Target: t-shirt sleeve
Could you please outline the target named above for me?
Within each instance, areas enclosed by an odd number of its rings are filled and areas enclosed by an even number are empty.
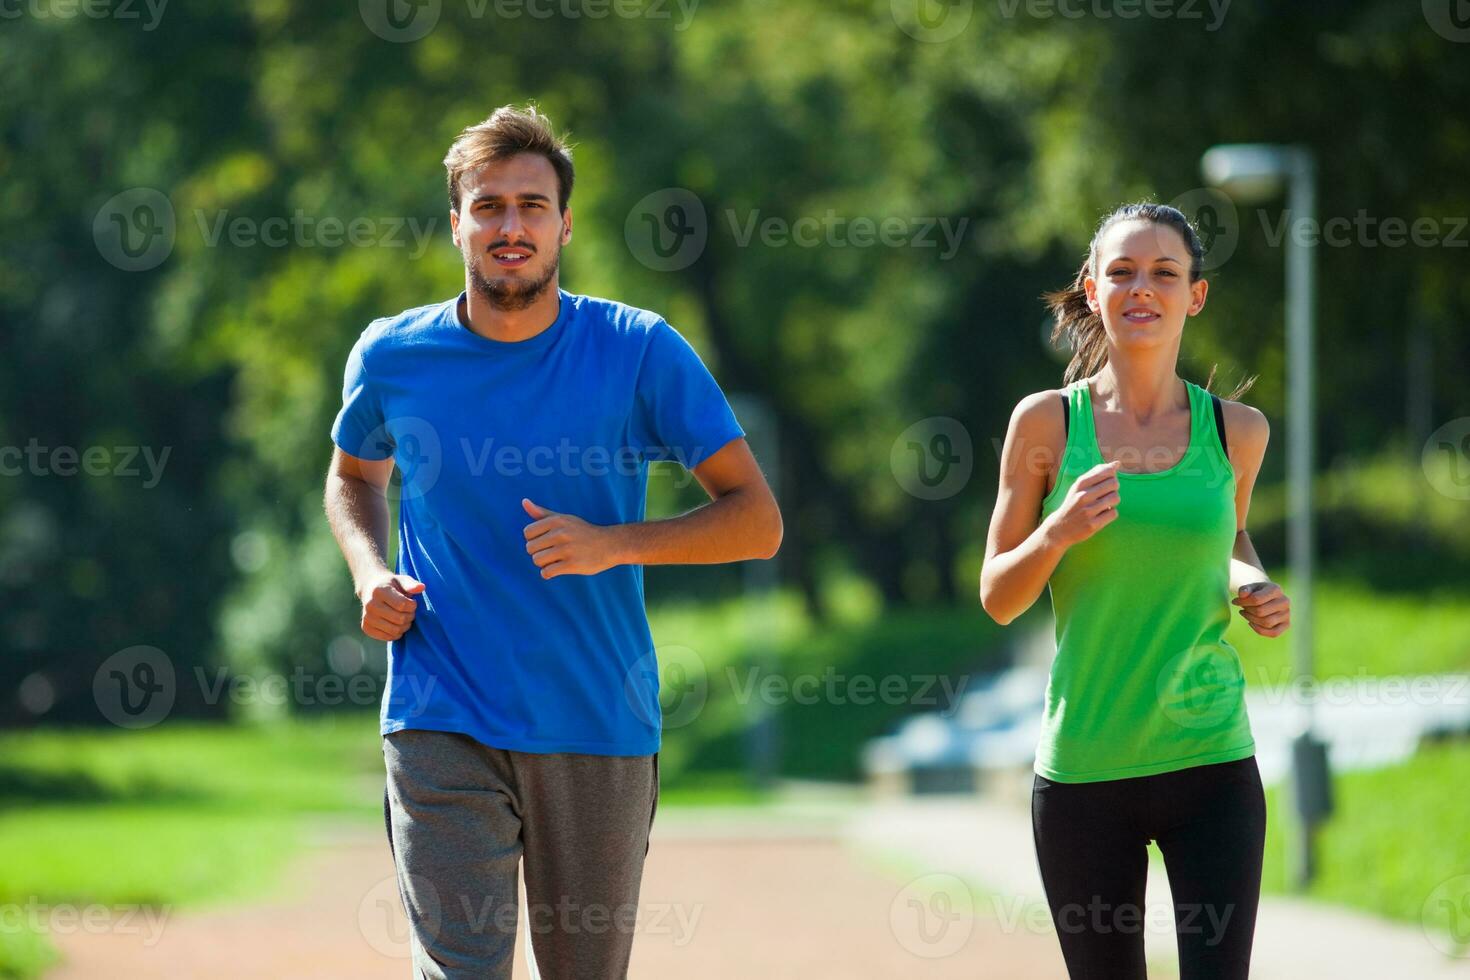
[[[638,375],[636,401],[631,432],[637,449],[649,460],[676,460],[690,470],[744,433],[723,393],[693,347],[672,327],[661,320],[652,330]]]
[[[331,433],[333,443],[345,453],[361,459],[382,460],[392,455],[393,445],[387,430],[379,393],[374,389],[364,364],[364,347],[367,339],[365,334],[357,340],[348,356],[344,376],[342,406],[334,422]]]

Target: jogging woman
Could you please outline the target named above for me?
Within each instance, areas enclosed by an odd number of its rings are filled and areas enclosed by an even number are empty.
[[[1002,625],[1016,619],[1050,586],[1058,636],[1035,765],[1031,817],[1040,872],[1069,973],[1073,980],[1131,980],[1146,977],[1143,931],[1148,841],[1156,841],[1165,860],[1174,906],[1181,980],[1246,980],[1258,903],[1266,815],[1239,658],[1225,639],[1232,603],[1256,633],[1276,637],[1289,626],[1289,600],[1264,572],[1245,528],[1250,496],[1270,435],[1265,417],[1253,407],[1217,397],[1175,373],[1185,321],[1203,310],[1207,293],[1200,240],[1183,213],[1145,202],[1121,207],[1102,221],[1072,287],[1047,296],[1056,319],[1055,340],[1067,340],[1074,353],[1061,388],[1029,395],[1018,404],[1009,423],[981,583],[983,608]]]

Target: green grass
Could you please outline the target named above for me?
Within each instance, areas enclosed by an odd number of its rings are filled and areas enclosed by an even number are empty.
[[[659,808],[752,807],[764,806],[772,800],[772,794],[753,786],[745,773],[736,771],[714,772],[687,772],[670,781],[665,781],[661,767],[660,777]]]
[[[29,909],[60,905],[149,906],[167,913],[268,898],[284,879],[282,871],[300,849],[307,824],[319,819],[359,821],[376,827],[381,819],[382,762],[376,715],[359,712],[264,725],[172,723],[141,731],[63,729],[0,733],[0,911],[0,979],[37,977],[57,959],[46,936],[28,928]],[[660,808],[727,806],[758,807],[770,796],[750,786],[740,772],[697,772],[665,781]]]
[[[949,695],[962,691],[975,675],[1005,667],[1004,641],[1022,638],[1020,629],[1006,635],[978,606],[881,611],[875,597],[859,583],[849,581],[834,589],[829,606],[836,611],[831,622],[819,624],[807,616],[793,595],[780,592],[756,604],[733,600],[715,603],[669,605],[650,611],[650,622],[660,655],[666,723],[661,764],[664,775],[674,784],[692,772],[739,772],[748,762],[747,732],[756,716],[768,712],[779,732],[779,775],[812,779],[853,780],[860,778],[859,756],[862,746],[910,714],[948,707]]]
[[[1319,570],[1314,620],[1317,674],[1327,676],[1400,675],[1470,670],[1470,521],[1466,520],[1466,503],[1433,489],[1448,482],[1451,460],[1445,455],[1432,457],[1427,469],[1420,464],[1420,448],[1393,444],[1372,458],[1341,458],[1316,478],[1314,489]],[[1283,563],[1269,554],[1284,548],[1287,501],[1285,484],[1274,483],[1256,488],[1249,519],[1253,537],[1267,562],[1267,570],[1292,593]],[[1291,632],[1271,641],[1257,636],[1236,616],[1229,638],[1241,652],[1250,684],[1287,680]]]
[[[1437,456],[1427,470],[1420,464],[1418,446],[1411,454],[1401,444],[1389,446],[1372,458],[1341,458],[1315,477],[1313,492],[1319,557],[1325,565],[1389,591],[1407,591],[1454,581],[1464,584],[1470,574],[1470,522],[1465,521],[1465,501],[1436,491],[1435,487],[1450,484],[1454,462],[1446,455]],[[1257,487],[1253,495],[1250,518],[1253,539],[1278,542],[1284,547],[1287,513],[1287,486],[1278,482]]]
[[[280,879],[280,871],[297,850],[303,825],[312,817],[370,821],[381,818],[380,800],[371,784],[381,769],[374,716],[360,713],[260,727],[173,723],[142,731],[59,730],[0,734],[0,841],[4,842],[0,874],[0,906],[13,910],[56,905],[141,905],[195,908],[267,895]],[[46,938],[17,923],[14,913],[0,930],[0,977],[33,977],[55,958]]]
[[[882,610],[861,584],[848,582],[836,592],[834,622],[820,625],[806,616],[795,597],[784,592],[749,606],[738,600],[666,605],[649,613],[663,665],[670,724],[664,736],[663,772],[670,783],[700,771],[740,771],[747,761],[746,731],[757,712],[770,710],[781,733],[780,774],[805,778],[860,779],[858,760],[864,742],[890,729],[905,715],[933,708],[914,701],[940,693],[938,683],[925,692],[929,677],[947,681],[953,689],[980,674],[1006,667],[1005,648],[1033,628],[1050,629],[1050,612],[1045,594],[1021,622],[1003,630],[977,606]],[[1470,601],[1452,590],[1421,594],[1386,592],[1328,572],[1315,583],[1315,673],[1322,678],[1470,672]],[[1236,614],[1226,638],[1240,651],[1248,684],[1285,685],[1291,681],[1292,632],[1272,640],[1255,634]],[[897,703],[872,695],[866,704],[851,683],[858,677],[902,683],[909,697]],[[675,662],[701,701],[681,706],[667,670]],[[802,676],[822,682],[821,695],[807,704],[797,703],[791,683]],[[762,696],[762,685],[774,676],[774,698]],[[827,697],[827,675],[834,675],[836,698]],[[1291,578],[1278,576],[1290,596]]]
[[[20,980],[41,975],[43,971],[56,963],[58,959],[57,953],[44,936],[32,931],[28,928],[14,931],[8,926],[0,931],[0,978],[7,980]]]
[[[1357,582],[1331,577],[1316,580],[1314,627],[1315,673],[1319,678],[1453,673],[1470,671],[1470,604],[1462,590],[1447,590],[1419,595],[1381,591]],[[1290,683],[1292,630],[1276,638],[1264,638],[1253,632],[1232,608],[1233,621],[1226,638],[1240,653],[1248,684],[1279,685]],[[1292,593],[1290,576],[1273,575],[1291,597]]]
[[[1470,926],[1470,758],[1470,742],[1428,744],[1405,763],[1383,769],[1339,774],[1334,779],[1335,813],[1319,831],[1317,856],[1319,875],[1307,893],[1311,898],[1346,905],[1408,923],[1421,923],[1441,932],[1448,928],[1453,909],[1458,909],[1460,933]],[[1293,832],[1288,797],[1278,786],[1268,790],[1268,829],[1263,890],[1280,893],[1287,890],[1288,834]]]
[[[22,903],[148,903],[190,908],[268,896],[313,818],[379,821],[382,764],[375,716],[361,712],[264,725],[170,724],[139,732],[46,730],[0,734],[0,907]],[[815,623],[788,592],[759,601],[671,604],[650,611],[655,640],[666,663],[679,663],[702,697],[664,734],[662,807],[758,807],[771,800],[747,779],[747,729],[756,713],[770,711],[780,732],[777,773],[785,777],[856,780],[862,746],[909,714],[935,708],[916,699],[940,695],[940,678],[954,689],[977,674],[1002,668],[1005,644],[1050,621],[1043,598],[1022,625],[1002,631],[976,606],[882,611],[870,589],[850,579],[831,588],[832,622]],[[1338,777],[1339,814],[1322,834],[1322,876],[1311,895],[1407,921],[1450,915],[1438,898],[1470,905],[1470,893],[1433,894],[1441,882],[1470,872],[1470,747],[1430,747],[1403,767]],[[1470,604],[1453,593],[1377,589],[1329,574],[1317,589],[1317,672],[1320,677],[1470,671]],[[1250,683],[1283,683],[1289,678],[1290,636],[1266,641],[1237,621],[1228,637],[1240,650]],[[55,956],[44,935],[0,925],[0,978],[36,977]],[[1273,791],[1266,888],[1284,888],[1284,800]],[[808,703],[797,701],[790,683],[799,678],[814,678],[820,693]],[[900,684],[896,699],[852,684],[859,678]]]
[[[996,666],[997,643],[1005,637],[978,609],[900,610],[878,615],[871,603],[853,599],[835,624],[821,628],[802,617],[793,601],[777,598],[769,609],[742,614],[737,603],[700,607],[672,607],[653,614],[656,639],[699,649],[707,677],[708,701],[697,719],[665,735],[665,747],[677,751],[682,772],[693,776],[706,766],[739,771],[746,717],[724,678],[728,667],[748,664],[743,645],[752,633],[765,641],[772,669],[788,678],[833,665],[848,675],[946,673],[956,678]],[[1342,774],[1335,780],[1338,814],[1322,832],[1319,857],[1322,874],[1310,896],[1415,924],[1425,915],[1432,929],[1442,927],[1458,901],[1464,923],[1470,923],[1470,877],[1435,890],[1470,869],[1470,746],[1460,744],[1429,746],[1404,765],[1377,771]],[[1453,590],[1410,592],[1371,587],[1328,570],[1316,588],[1316,671],[1318,678],[1470,672],[1470,603]],[[785,703],[775,708],[784,746],[780,768],[784,775],[857,778],[857,755],[866,740],[886,729],[911,708],[876,705],[864,707],[820,701],[811,705]],[[1290,681],[1291,634],[1272,640],[1257,636],[1237,616],[1228,638],[1240,650],[1250,684],[1281,684]],[[1272,789],[1265,888],[1285,890],[1287,799]],[[1049,622],[1044,596],[1028,623],[1032,627]]]

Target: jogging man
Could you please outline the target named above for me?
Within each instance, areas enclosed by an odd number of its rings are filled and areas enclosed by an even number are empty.
[[[643,603],[643,564],[727,562],[773,556],[783,535],[780,513],[727,401],[691,346],[657,314],[559,288],[560,249],[571,241],[573,168],[570,152],[539,111],[504,107],[460,134],[445,157],[454,241],[464,255],[466,289],[457,297],[372,322],[350,350],[326,491],[326,511],[361,598],[363,633],[388,643],[388,681],[380,718],[387,778],[385,809],[417,977],[510,978],[518,911],[525,916],[541,976],[566,980],[626,977],[649,832],[657,801],[660,734],[656,665]],[[649,460],[674,459],[692,471],[712,500],[687,514],[660,522],[643,520]],[[396,463],[400,473],[397,571],[385,564],[389,478]],[[519,911],[517,871],[523,872],[528,906]]]

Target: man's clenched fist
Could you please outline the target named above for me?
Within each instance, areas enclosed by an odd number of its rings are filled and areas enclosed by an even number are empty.
[[[413,597],[425,591],[424,584],[406,575],[386,571],[357,591],[362,604],[361,628],[368,637],[385,641],[397,640],[411,627],[418,603]]]

